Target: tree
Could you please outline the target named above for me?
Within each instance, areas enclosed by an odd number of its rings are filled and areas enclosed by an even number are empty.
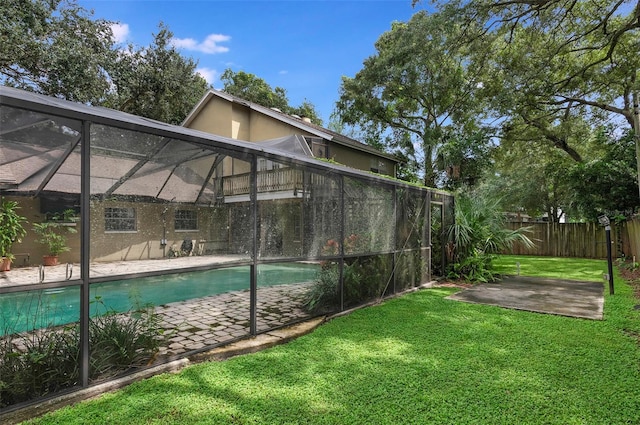
[[[420,164],[426,186],[435,186],[434,162],[437,152],[448,132],[474,126],[482,117],[482,109],[478,95],[482,88],[485,59],[480,56],[488,54],[488,50],[479,46],[485,40],[477,38],[477,43],[462,43],[461,35],[472,29],[463,27],[453,15],[418,12],[406,23],[394,22],[390,31],[382,35],[375,44],[376,54],[366,59],[362,70],[353,78],[343,77],[337,111],[343,122],[369,129],[371,133],[392,135],[387,150],[401,150],[405,157]]]
[[[189,58],[184,58],[171,44],[173,33],[161,23],[152,43],[148,47],[137,48],[130,44],[125,51],[119,51],[110,76],[113,84],[113,89],[105,105],[118,110],[174,124],[180,124],[210,86],[196,71],[197,63]]]
[[[0,83],[7,85],[73,101],[105,106],[178,125],[182,121],[208,88],[205,80],[195,73],[196,64],[193,60],[184,58],[170,44],[172,35],[168,28],[162,25],[152,44],[145,48],[134,48],[131,44],[125,52],[115,45],[111,27],[113,23],[102,19],[93,19],[92,14],[76,4],[76,0],[7,0],[0,3]]]
[[[272,88],[266,81],[253,74],[242,71],[235,72],[230,69],[226,69],[223,73],[220,78],[223,84],[222,91],[232,95],[268,108],[275,108],[282,112],[287,114],[310,118],[313,123],[322,125],[322,121],[312,103],[305,99],[301,105],[297,107],[290,106],[286,91],[283,87]]]
[[[451,265],[448,276],[475,282],[479,281],[483,282],[495,280],[491,264],[493,256],[511,248],[517,242],[521,243],[524,247],[529,248],[534,246],[533,242],[525,235],[531,230],[527,227],[511,230],[505,227],[506,220],[500,198],[470,193],[459,193],[456,198],[455,221],[447,230],[448,238],[455,249],[454,261]]]
[[[605,214],[609,216],[631,216],[640,209],[640,198],[636,192],[635,179],[635,145],[631,131],[620,137],[614,137],[610,132],[600,131],[597,136],[598,142],[604,149],[604,154],[595,159],[577,164],[570,170],[568,176],[573,198],[573,204],[577,213],[590,220],[596,220],[598,216]]]
[[[498,37],[505,45],[504,54],[494,72],[513,82],[504,93],[514,93],[521,106],[519,117],[526,125],[538,128],[543,135],[562,148],[563,133],[555,130],[567,130],[568,125],[550,128],[553,124],[562,123],[565,117],[620,118],[634,131],[635,139],[637,182],[640,191],[640,57],[638,50],[640,39],[640,0],[545,0],[541,1],[521,0],[508,1],[496,0],[462,1],[439,4],[442,9],[455,11],[472,25],[483,27],[485,34]],[[471,43],[477,35],[473,34],[467,37]],[[571,155],[571,149],[564,149]]]
[[[452,132],[446,135],[439,150],[436,163],[439,174],[438,178],[440,187],[449,190],[455,190],[464,187],[471,188],[477,185],[492,166],[491,155],[495,147],[485,131],[480,131],[473,133],[462,133]]]
[[[506,211],[526,214],[535,217],[546,216],[550,222],[558,222],[571,206],[572,194],[568,174],[568,170],[576,164],[570,157],[541,139],[524,143],[520,140],[503,139],[493,153],[494,171],[483,178],[483,183],[478,190],[479,196],[490,197],[500,194],[501,204]]]
[[[109,22],[101,19],[93,20],[90,13],[76,4],[74,0],[3,0],[0,5],[0,80],[2,84],[70,100],[95,104],[100,103],[109,87],[108,69],[113,61],[113,37]]]

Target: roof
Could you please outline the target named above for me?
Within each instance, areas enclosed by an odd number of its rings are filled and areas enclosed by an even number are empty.
[[[314,157],[311,150],[302,136],[298,135],[291,135],[273,139],[257,142],[260,146],[266,146],[273,150],[289,153],[297,156]]]
[[[292,116],[276,110],[245,100],[221,91],[211,89],[205,94],[188,115],[181,125],[187,127],[195,119],[213,97],[217,97],[225,100],[231,103],[239,104],[259,113],[266,115],[276,120],[280,121],[313,135],[347,147],[379,156],[398,163],[402,161],[397,156],[382,152],[370,146],[336,132],[306,121],[301,118]]]
[[[218,159],[228,155],[249,161],[254,154],[264,158],[288,162],[293,165],[307,167],[315,173],[337,173],[369,180],[390,183],[387,179],[341,165],[323,162],[308,156],[308,147],[300,137],[296,136],[255,143],[251,143],[165,123],[106,108],[90,106],[0,85],[0,190],[26,192],[36,196],[42,191],[80,192],[80,148],[84,134],[90,134],[91,145],[91,180],[92,194],[121,195],[136,194],[149,188],[143,182],[151,180],[158,182],[158,192],[149,195],[162,199],[180,199],[184,194],[200,192],[200,202],[213,194],[212,187],[203,183]],[[83,130],[84,123],[92,125],[90,133]],[[192,191],[184,191],[185,187],[194,187]],[[125,132],[130,132],[130,136],[124,137]]]

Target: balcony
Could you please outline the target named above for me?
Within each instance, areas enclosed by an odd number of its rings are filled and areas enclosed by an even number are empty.
[[[303,174],[301,170],[292,168],[280,168],[271,170],[259,171],[257,174],[257,193],[290,191],[301,190],[303,186]],[[250,173],[224,177],[222,182],[223,190],[224,197],[243,195],[248,195],[250,191]]]

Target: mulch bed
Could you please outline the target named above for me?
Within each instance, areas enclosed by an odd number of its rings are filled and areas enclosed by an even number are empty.
[[[636,267],[634,270],[631,266],[631,262],[627,262],[620,267],[620,272],[623,278],[631,285],[634,290],[634,296],[640,300],[640,267]]]

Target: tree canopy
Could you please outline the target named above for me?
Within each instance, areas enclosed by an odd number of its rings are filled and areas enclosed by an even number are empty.
[[[191,59],[182,57],[178,51],[170,44],[173,34],[165,25],[160,24],[158,33],[154,35],[154,40],[149,46],[140,48],[131,45],[125,50],[119,50],[110,74],[113,89],[105,105],[115,109],[173,124],[180,124],[210,86],[196,71],[197,63]]]
[[[392,24],[391,30],[383,34],[375,44],[376,54],[366,59],[363,68],[354,78],[344,77],[337,106],[337,112],[344,123],[369,127],[369,131],[379,134],[394,134],[389,140],[389,149],[396,149],[419,165],[426,185],[433,186],[436,179],[435,160],[438,149],[452,132],[458,132],[464,129],[471,131],[476,130],[483,115],[479,96],[485,71],[484,62],[477,54],[483,55],[488,53],[488,49],[481,49],[473,43],[462,42],[461,35],[470,29],[466,28],[451,15],[420,12],[414,15],[409,22]],[[478,44],[485,41],[478,39]]]
[[[485,35],[489,35],[502,45],[494,61],[492,75],[499,76],[495,80],[499,85],[493,94],[493,108],[507,118],[508,130],[525,130],[561,149],[579,163],[582,159],[568,142],[577,118],[586,118],[593,129],[609,122],[617,122],[620,128],[631,128],[635,137],[637,186],[640,190],[640,0],[545,0],[541,1],[521,0],[508,1],[496,0],[437,2],[440,8],[457,14],[472,25],[482,27]]]
[[[226,69],[220,78],[223,84],[223,91],[232,95],[268,108],[275,108],[287,114],[310,118],[313,123],[322,125],[322,121],[312,103],[305,99],[299,107],[290,106],[286,90],[281,87],[272,88],[266,81],[253,74],[242,71],[236,72],[230,69]]]
[[[54,0],[3,0],[0,4],[0,80],[3,84],[70,100],[98,104],[104,99],[109,87],[108,73],[115,56],[114,41],[109,21],[98,19],[94,20],[88,12],[72,1]]]
[[[451,188],[462,182],[474,184],[486,178],[494,190],[504,190],[520,198],[509,201],[513,207],[558,218],[562,211],[571,211],[574,216],[593,217],[593,210],[606,208],[601,201],[579,206],[578,197],[608,187],[623,203],[609,202],[630,211],[640,206],[639,198],[628,193],[629,183],[640,189],[640,106],[640,70],[640,2],[636,0],[515,0],[434,1],[435,12],[418,11],[407,23],[395,23],[376,43],[376,54],[366,59],[361,70],[352,78],[344,77],[336,110],[343,123],[359,126],[365,134],[376,135],[390,151],[398,150],[421,165],[425,183]],[[610,185],[611,181],[582,186],[573,184],[572,179],[585,178],[597,169],[613,176],[619,181],[615,192]],[[635,148],[635,175],[628,174],[630,142]],[[604,130],[608,134],[606,143],[594,142]],[[608,161],[615,161],[615,169],[603,165]],[[487,162],[477,160],[487,157],[483,152],[493,155]],[[460,174],[457,182],[451,178],[451,172]],[[621,159],[620,145],[624,145],[625,159]],[[632,136],[622,137],[629,129]],[[473,135],[484,134],[484,140]]]
[[[124,49],[115,43],[111,27],[113,22],[93,18],[92,13],[82,8],[73,0],[7,0],[0,3],[0,83],[64,99],[108,107],[175,124],[179,124],[208,88],[206,81],[195,72],[197,62],[181,56],[170,43],[173,34],[162,24],[149,47],[136,47],[131,45]]]

